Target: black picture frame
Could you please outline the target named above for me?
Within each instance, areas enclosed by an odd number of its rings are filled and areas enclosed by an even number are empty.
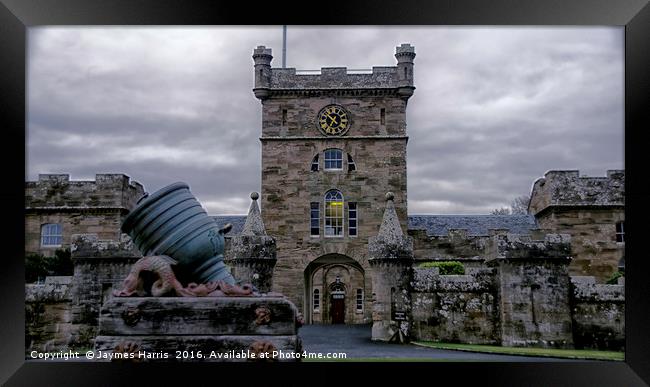
[[[648,333],[650,302],[649,260],[642,254],[643,220],[649,219],[647,201],[650,197],[647,175],[648,153],[644,146],[644,130],[650,127],[650,38],[650,7],[647,0],[574,0],[568,1],[462,0],[418,3],[414,1],[361,1],[353,3],[340,2],[336,4],[336,24],[411,25],[625,25],[625,134],[626,206],[626,362],[472,363],[440,363],[352,364],[348,363],[332,365],[307,363],[290,365],[230,364],[155,364],[132,365],[77,363],[24,363],[24,192],[25,170],[21,168],[21,158],[25,163],[25,89],[27,28],[42,25],[129,25],[300,24],[323,24],[319,13],[323,4],[295,3],[267,2],[263,3],[165,0],[0,0],[0,114],[2,118],[4,182],[1,192],[5,243],[2,257],[0,307],[2,311],[0,357],[0,380],[11,386],[42,385],[113,385],[145,378],[149,384],[177,381],[195,385],[224,383],[224,378],[238,378],[234,383],[252,384],[257,380],[265,384],[310,384],[315,380],[338,382],[352,370],[362,377],[363,383],[390,382],[412,384],[447,379],[491,385],[561,386],[640,386],[650,382],[650,337]]]

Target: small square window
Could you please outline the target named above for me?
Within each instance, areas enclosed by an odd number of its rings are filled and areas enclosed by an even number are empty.
[[[329,149],[324,152],[324,170],[343,170],[343,159],[342,154],[343,154],[342,150],[338,149]]]
[[[62,228],[61,224],[44,224],[41,229],[41,246],[61,246],[62,242]]]

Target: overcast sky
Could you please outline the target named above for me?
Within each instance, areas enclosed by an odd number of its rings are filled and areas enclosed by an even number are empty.
[[[579,169],[584,176],[605,176],[605,170],[624,168],[624,32],[622,27],[579,28],[339,27],[288,27],[287,66],[305,70],[338,65],[356,69],[395,65],[395,46],[407,42],[415,46],[415,92],[407,107],[408,158],[408,208],[410,214],[486,214],[495,208],[507,206],[515,196],[529,194],[533,181],[551,169]],[[250,202],[249,193],[261,189],[261,104],[253,95],[253,48],[262,44],[273,49],[275,68],[282,65],[282,26],[253,28],[247,27],[82,28],[42,27],[28,29],[28,113],[26,179],[35,181],[40,173],[69,173],[73,180],[93,180],[96,173],[125,173],[152,192],[175,181],[185,181],[211,215],[245,214]]]

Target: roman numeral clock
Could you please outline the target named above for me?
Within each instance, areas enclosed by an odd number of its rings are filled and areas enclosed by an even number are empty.
[[[339,136],[345,134],[349,128],[349,114],[344,108],[338,105],[329,105],[320,110],[318,117],[318,122],[319,128],[325,135],[334,136]]]

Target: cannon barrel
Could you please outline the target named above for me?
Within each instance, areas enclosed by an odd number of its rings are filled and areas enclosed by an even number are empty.
[[[236,283],[224,261],[223,253],[225,246],[224,234],[229,230],[225,228],[220,230],[215,220],[209,216],[190,191],[189,185],[183,182],[176,182],[140,199],[122,223],[121,228],[124,233],[128,234],[144,256],[157,255],[166,255],[175,260],[181,272],[187,276],[188,282],[205,283],[215,281],[224,281],[229,284]]]

